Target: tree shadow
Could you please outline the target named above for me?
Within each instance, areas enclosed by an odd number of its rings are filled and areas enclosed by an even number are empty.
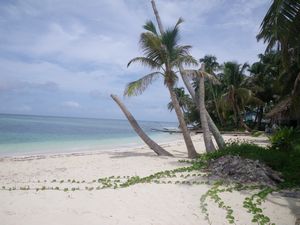
[[[153,158],[154,157],[167,158],[169,157],[163,156],[157,156],[155,153],[151,152],[140,152],[124,151],[113,151],[115,152],[111,152],[107,154],[111,155],[110,158],[119,158],[136,157],[149,157]]]

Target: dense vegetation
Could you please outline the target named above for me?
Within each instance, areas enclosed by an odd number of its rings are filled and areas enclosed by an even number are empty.
[[[206,106],[211,116],[218,125],[224,129],[255,129],[264,130],[266,123],[278,123],[283,125],[296,126],[300,124],[300,31],[300,2],[296,0],[274,0],[263,20],[261,24],[261,29],[257,36],[257,40],[266,42],[266,51],[258,56],[259,60],[251,65],[246,63],[230,62],[219,63],[214,55],[206,55],[198,61],[205,64],[207,72],[213,75],[218,82],[213,82],[210,80],[206,80]],[[182,88],[177,88],[176,93],[185,115],[186,121],[191,124],[199,124],[200,122],[197,109],[191,98],[186,94]],[[198,83],[197,78],[194,78],[194,87],[196,92],[198,92]],[[172,110],[172,106],[170,103],[167,107]]]
[[[284,128],[276,132],[274,136],[270,137],[272,145],[267,148],[256,145],[255,144],[234,142],[230,143],[221,151],[217,151],[212,153],[206,154],[201,156],[198,160],[194,161],[195,166],[196,168],[198,164],[203,166],[203,162],[207,162],[218,158],[225,155],[238,155],[242,157],[260,161],[271,167],[273,169],[282,173],[282,176],[284,180],[280,185],[282,187],[291,187],[300,186],[300,131],[290,128]]]

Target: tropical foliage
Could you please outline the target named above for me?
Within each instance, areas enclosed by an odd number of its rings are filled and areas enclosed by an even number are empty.
[[[129,66],[133,63],[139,63],[147,67],[152,70],[152,72],[135,81],[128,84],[123,95],[129,96],[141,94],[153,81],[162,76],[165,85],[169,91],[172,102],[172,107],[174,107],[187,148],[189,157],[193,158],[197,156],[196,152],[185,122],[183,113],[180,107],[180,103],[174,91],[175,84],[177,83],[178,78],[174,70],[183,65],[197,64],[197,62],[189,53],[191,46],[187,45],[179,45],[179,25],[184,21],[180,18],[174,27],[166,30],[158,32],[153,22],[149,21],[144,25],[145,32],[142,33],[140,37],[140,43],[144,56],[137,57],[129,61],[128,66]]]

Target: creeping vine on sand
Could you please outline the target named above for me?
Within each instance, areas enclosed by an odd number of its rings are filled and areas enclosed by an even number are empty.
[[[12,187],[2,186],[2,190],[13,191],[18,190],[27,191],[31,190],[42,191],[49,190],[64,191],[64,192],[84,190],[89,191],[111,188],[115,189],[120,188],[124,188],[138,184],[145,183],[168,184],[177,184],[192,185],[209,184],[209,180],[203,180],[199,181],[195,180],[191,181],[190,178],[205,177],[205,175],[201,173],[190,173],[193,171],[198,171],[207,165],[205,160],[195,162],[194,160],[182,160],[179,162],[187,163],[191,163],[191,166],[177,168],[172,170],[161,171],[144,177],[136,176],[113,176],[94,179],[90,181],[69,179],[67,181],[54,179],[49,183],[63,185],[68,183],[72,185],[80,184],[93,185],[98,184],[98,186],[85,186],[85,188],[80,188],[79,186],[67,187],[61,187],[57,186],[53,187],[46,186],[45,184],[39,187],[22,186],[18,188],[15,186]],[[259,207],[266,198],[268,194],[272,193],[274,190],[268,187],[256,186],[250,186],[239,184],[226,184],[218,180],[200,199],[200,207],[208,223],[211,224],[209,216],[207,200],[209,198],[215,202],[218,206],[220,208],[226,211],[226,219],[229,224],[235,224],[234,210],[226,204],[219,195],[221,192],[228,192],[246,190],[258,190],[260,191],[249,197],[246,197],[243,203],[243,207],[247,209],[247,212],[253,214],[252,221],[260,225],[273,225],[275,224],[270,222],[270,218],[264,215],[262,209]],[[181,178],[178,180],[169,180],[174,178]],[[37,182],[31,182],[33,183],[43,183],[38,180]],[[43,181],[47,184],[47,179]],[[176,175],[180,173],[180,177]]]

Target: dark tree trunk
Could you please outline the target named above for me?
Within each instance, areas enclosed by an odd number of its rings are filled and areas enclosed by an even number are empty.
[[[263,108],[264,110],[263,106],[260,106],[259,108],[258,119],[257,126],[259,131],[261,129],[261,125],[263,116]]]

